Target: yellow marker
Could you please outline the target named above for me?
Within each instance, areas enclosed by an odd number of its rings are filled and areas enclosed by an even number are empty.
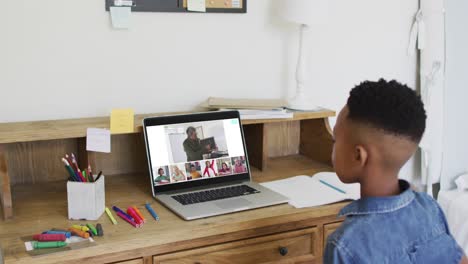
[[[134,132],[134,113],[133,109],[113,109],[111,112],[110,122],[110,126],[111,134],[127,133],[131,133]]]
[[[85,232],[89,231],[89,228],[86,226],[76,225],[74,225],[71,227]]]
[[[117,221],[116,221],[108,207],[105,208],[106,213],[114,225],[118,224],[117,223]]]

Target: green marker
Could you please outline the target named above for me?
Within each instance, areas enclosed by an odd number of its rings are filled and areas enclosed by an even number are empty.
[[[67,246],[67,243],[65,242],[60,241],[48,242],[41,242],[33,241],[32,244],[34,249],[52,248],[57,248]]]
[[[87,223],[86,226],[90,229],[94,236],[97,236],[98,234],[98,233],[95,227],[91,224]]]

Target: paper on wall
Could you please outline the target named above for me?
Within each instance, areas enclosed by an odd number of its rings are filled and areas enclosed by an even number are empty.
[[[201,12],[206,12],[206,4],[205,0],[188,0],[187,5],[187,9],[188,11]]]
[[[111,20],[113,28],[118,29],[126,29],[130,28],[130,23],[131,7],[129,6],[111,6],[110,9]]]

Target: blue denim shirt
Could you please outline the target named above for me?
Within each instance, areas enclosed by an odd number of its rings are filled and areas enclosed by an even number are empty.
[[[345,222],[332,234],[328,238],[324,254],[324,263],[380,263],[395,263],[404,264],[408,263],[441,264],[459,264],[463,255],[463,251],[450,234],[444,214],[434,199],[425,194],[412,191],[407,181],[399,180],[401,194],[395,196],[362,198],[349,204],[340,211],[340,216],[346,216]]]

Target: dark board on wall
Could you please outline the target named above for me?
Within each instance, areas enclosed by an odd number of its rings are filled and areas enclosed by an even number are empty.
[[[187,10],[187,0],[133,0],[132,12],[191,12]],[[247,13],[247,0],[206,0],[206,13]],[[107,11],[109,11],[109,7],[114,5],[114,0],[105,0],[105,7]]]

